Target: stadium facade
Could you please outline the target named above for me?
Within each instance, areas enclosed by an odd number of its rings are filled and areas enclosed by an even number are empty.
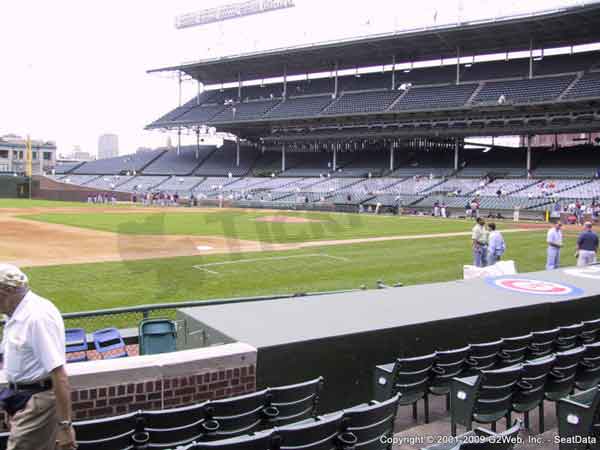
[[[428,208],[440,201],[460,210],[475,197],[485,209],[506,210],[516,207],[541,212],[558,200],[567,203],[576,198],[591,202],[600,196],[598,177],[600,160],[593,133],[600,129],[600,56],[597,51],[574,51],[600,41],[600,4],[594,3],[541,13],[429,28],[202,61],[149,71],[177,73],[180,85],[186,77],[198,82],[198,95],[148,125],[147,129],[196,134],[197,146],[182,147],[179,138],[176,151],[158,150],[139,158],[130,156],[60,168],[57,180],[92,188],[134,193],[152,190],[216,201],[227,200],[247,206],[361,209],[374,206]],[[559,146],[535,147],[534,136],[581,133],[589,138],[567,152]],[[524,136],[522,149],[469,145],[470,136]],[[237,138],[221,147],[201,145],[201,131],[210,126]],[[509,53],[527,51],[528,58],[509,59]],[[440,60],[439,66],[421,68],[421,61]],[[362,73],[359,68],[381,66],[378,72]],[[503,53],[506,58],[491,60],[486,55]],[[279,77],[277,82],[265,83],[255,81]],[[329,77],[311,76],[328,71]],[[571,49],[557,55],[556,48]]]

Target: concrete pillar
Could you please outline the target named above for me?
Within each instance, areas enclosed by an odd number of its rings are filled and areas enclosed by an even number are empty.
[[[197,93],[196,104],[199,105],[200,103],[200,96],[202,92],[202,83],[199,81],[197,81]]]
[[[178,157],[180,155],[181,139],[181,128],[178,128],[178,132],[177,149],[177,153]]]
[[[395,56],[393,57],[392,66],[392,84],[391,89],[394,90],[395,88]]]
[[[531,164],[531,146],[532,136],[528,134],[527,139],[527,151],[526,162],[527,178],[530,178]]]
[[[283,84],[283,100],[284,102],[287,98],[287,65],[284,65]]]
[[[530,39],[530,43],[529,62],[529,78],[531,79],[533,76],[533,43],[532,39]]]
[[[460,47],[457,46],[457,52],[456,71],[456,84],[458,85],[460,82]]]
[[[332,166],[334,173],[337,169],[337,148],[338,147],[334,146],[333,153],[333,159]]]
[[[200,130],[198,127],[196,131],[197,143],[195,155],[196,160],[200,159],[199,158],[200,140]]]
[[[240,145],[239,138],[240,137],[236,138],[236,167],[239,167],[240,163]]]
[[[285,151],[285,144],[282,144],[282,155],[281,170],[284,171],[286,170]]]
[[[338,65],[337,60],[335,64],[334,81],[334,98],[337,98],[338,94]]]
[[[242,100],[242,88],[241,73],[238,72],[238,101],[241,102]]]
[[[390,157],[389,170],[392,171],[394,170],[394,143],[393,141],[390,145]]]
[[[454,159],[454,169],[455,171],[458,170],[459,162],[459,158],[460,142],[459,138],[456,138],[455,140]]]

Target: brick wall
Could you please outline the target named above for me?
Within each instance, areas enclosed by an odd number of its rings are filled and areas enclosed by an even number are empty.
[[[73,420],[88,420],[122,414],[142,409],[155,410],[189,405],[211,399],[219,399],[256,391],[256,349],[245,344],[229,344],[222,346],[183,351],[160,355],[151,355],[110,360],[90,361],[67,365],[72,391]]]
[[[72,391],[72,406],[75,420],[84,420],[104,417],[136,411],[141,409],[148,410],[156,410],[184,406],[205,401],[211,399],[226,398],[231,396],[254,392],[256,388],[255,366],[251,365],[244,367],[159,379],[140,382],[96,387],[76,390]]]

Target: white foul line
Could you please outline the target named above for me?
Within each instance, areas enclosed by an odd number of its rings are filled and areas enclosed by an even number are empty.
[[[314,253],[312,254],[296,255],[282,256],[278,256],[258,258],[241,259],[237,260],[201,264],[192,266],[193,269],[202,270],[211,274],[218,275],[221,273],[205,268],[208,267],[220,266],[243,263],[266,261],[272,261],[294,259],[300,258],[315,257],[327,258],[347,262],[351,260],[347,258],[320,253]]]

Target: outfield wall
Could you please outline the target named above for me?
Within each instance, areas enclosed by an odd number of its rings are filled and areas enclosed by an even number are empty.
[[[254,392],[256,388],[256,368],[257,352],[254,347],[241,343],[182,351],[158,355],[149,355],[108,360],[90,361],[66,364],[72,391],[73,420],[86,420],[118,415],[139,410],[157,410],[189,405],[209,400]],[[6,380],[3,371],[0,375],[0,382],[5,388]]]
[[[97,189],[91,189],[84,186],[79,186],[66,183],[62,183],[43,176],[33,176],[34,182],[32,188],[32,198],[38,199],[58,201],[75,201],[86,202],[88,197],[97,195],[100,192],[106,192],[108,191]],[[118,201],[131,201],[131,194],[119,192],[109,191],[116,196]]]

